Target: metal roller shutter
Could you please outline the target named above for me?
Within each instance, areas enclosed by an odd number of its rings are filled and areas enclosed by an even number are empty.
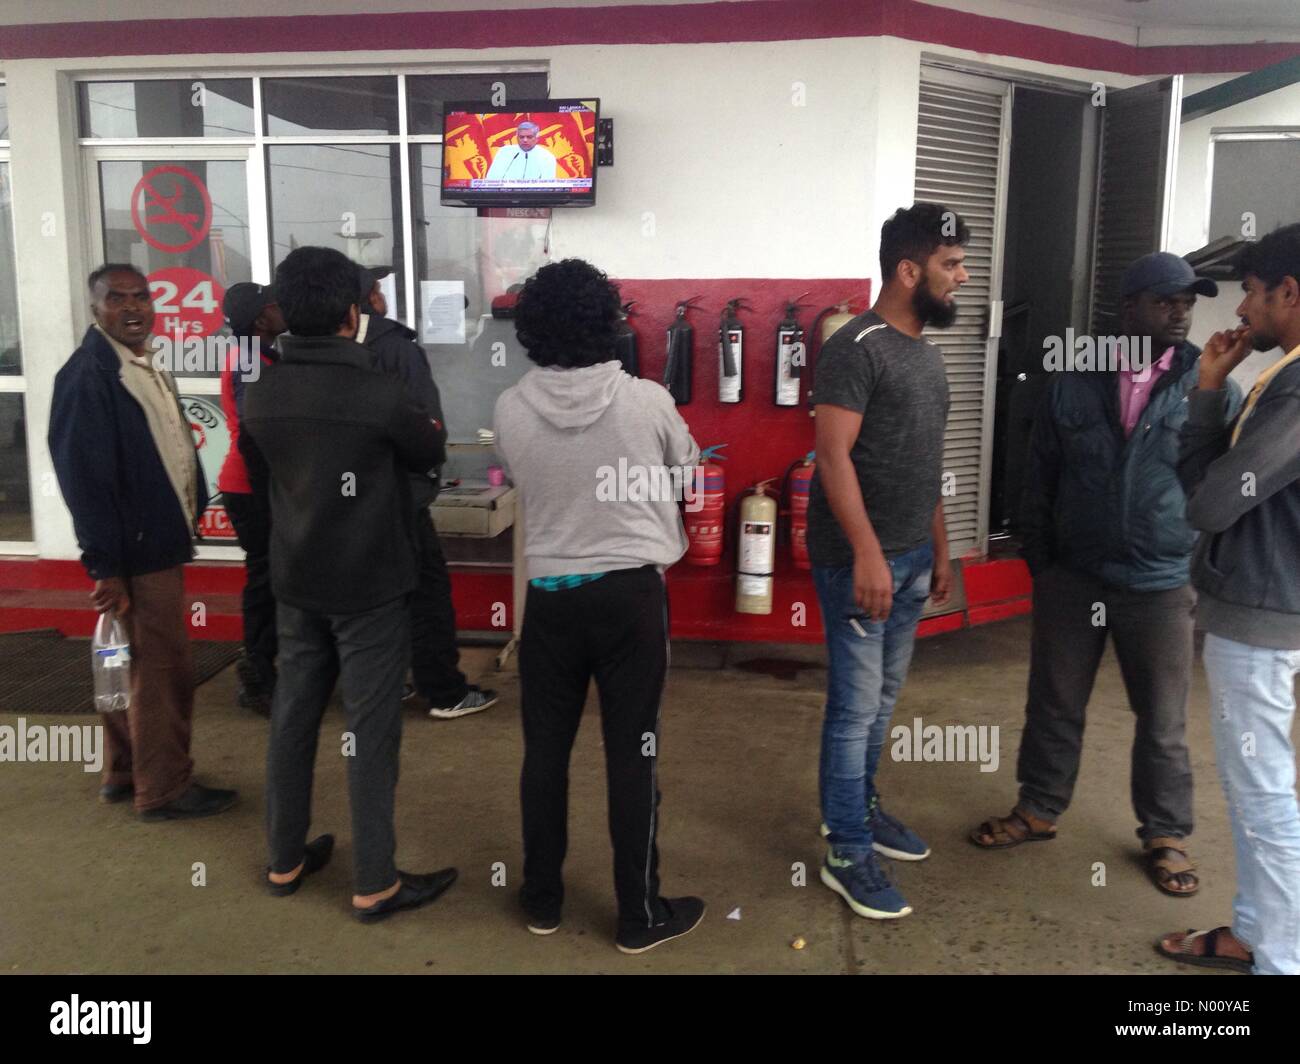
[[[940,203],[960,213],[971,231],[964,264],[971,278],[958,294],[959,312],[953,327],[926,333],[943,351],[951,394],[951,408],[945,436],[945,470],[955,475],[955,493],[943,498],[952,557],[983,550],[987,541],[994,381],[996,370],[996,339],[990,340],[990,321],[1000,316],[1001,278],[1001,239],[1009,123],[1010,87],[995,80],[924,68],[920,85],[915,200]]]

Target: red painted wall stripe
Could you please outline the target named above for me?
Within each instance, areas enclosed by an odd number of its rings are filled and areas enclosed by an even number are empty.
[[[1300,42],[1147,47],[928,5],[917,0],[750,0],[735,2],[525,10],[393,13],[46,23],[0,27],[0,59],[15,59],[215,53],[275,53],[428,49],[541,48],[565,45],[718,43],[888,36],[1012,57],[1134,75],[1177,73],[1232,73],[1257,69],[1300,54]]]

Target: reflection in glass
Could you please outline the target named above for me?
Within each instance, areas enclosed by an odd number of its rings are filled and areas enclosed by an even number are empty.
[[[353,77],[295,78],[270,78],[262,80],[262,91],[266,134],[273,136],[299,136],[340,134],[357,135],[398,134],[397,78],[392,76],[358,76]]]
[[[226,332],[218,310],[226,289],[235,282],[251,280],[247,191],[247,163],[237,160],[162,161],[105,161],[100,163],[101,207],[105,261],[132,263],[150,279],[158,315],[154,335],[203,335]],[[215,370],[186,375],[215,376]]]
[[[30,485],[27,456],[24,395],[16,393],[0,393],[0,541],[31,541],[33,536]]]
[[[272,145],[267,150],[272,263],[278,265],[295,247],[324,246],[338,249],[355,261],[368,266],[390,266],[397,275],[397,305],[389,307],[389,316],[400,320],[405,313],[404,264],[400,235],[401,193],[398,146],[394,145]]]
[[[0,163],[0,375],[19,375],[22,371],[21,342],[17,302],[14,234],[9,172],[8,163]]]
[[[250,136],[254,133],[252,83],[250,79],[216,79],[189,78],[178,80],[152,80],[78,83],[81,136],[100,138],[175,137],[225,137]]]
[[[417,304],[416,327],[431,364],[434,379],[440,391],[452,442],[475,442],[479,428],[491,428],[496,398],[515,382],[532,366],[516,337],[513,321],[491,317],[491,301],[528,278],[547,261],[547,217],[479,217],[477,211],[440,205],[441,145],[423,144],[411,148]],[[466,303],[465,342],[458,344],[428,342],[426,282],[462,283]]]

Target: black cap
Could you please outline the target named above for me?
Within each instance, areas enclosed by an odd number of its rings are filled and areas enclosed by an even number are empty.
[[[272,285],[262,285],[250,282],[239,282],[229,287],[225,294],[222,305],[223,313],[232,333],[238,336],[246,336],[251,333],[254,321],[264,308],[277,302],[277,297]]]
[[[1214,297],[1218,295],[1218,286],[1214,280],[1204,277],[1197,277],[1192,267],[1185,259],[1168,252],[1156,252],[1144,256],[1133,262],[1124,273],[1121,285],[1121,296],[1126,297],[1148,290],[1159,296],[1171,295],[1189,289],[1197,294]]]
[[[390,275],[393,271],[391,266],[366,266],[358,265],[359,283],[359,294],[363,301],[367,300],[374,286],[377,282]]]

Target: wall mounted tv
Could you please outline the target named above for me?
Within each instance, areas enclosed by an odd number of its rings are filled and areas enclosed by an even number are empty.
[[[599,103],[597,99],[512,100],[508,111],[478,101],[448,102],[444,105],[441,204],[480,207],[541,206],[594,206],[596,193],[595,145]]]

